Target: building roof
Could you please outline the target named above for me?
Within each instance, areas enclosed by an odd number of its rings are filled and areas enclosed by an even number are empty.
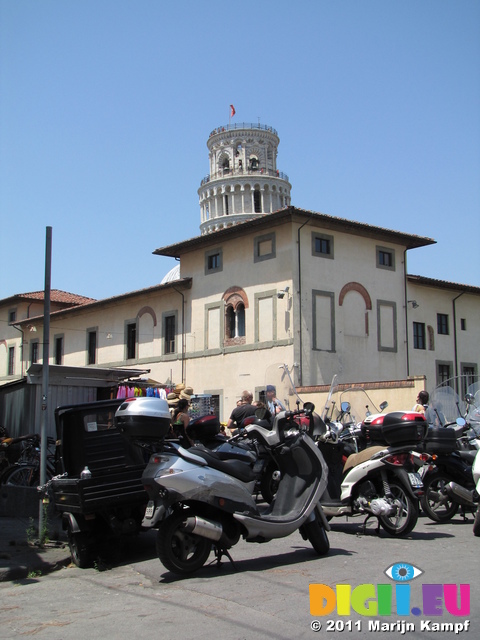
[[[271,229],[273,225],[288,222],[296,221],[300,223],[310,220],[319,224],[324,228],[366,237],[373,237],[404,245],[408,250],[437,243],[434,239],[405,233],[316,212],[291,207],[287,207],[273,213],[265,215],[221,229],[213,233],[199,236],[171,245],[156,249],[153,254],[179,258],[182,254],[200,247],[218,243],[223,240],[249,233],[253,230],[259,230],[265,228]],[[228,220],[228,216],[219,217],[219,223],[224,223]]]
[[[455,283],[417,275],[407,275],[408,282],[411,282],[419,285],[449,290],[459,292],[480,295],[480,287],[458,283]]]
[[[52,317],[58,317],[66,314],[70,315],[94,308],[98,308],[114,302],[143,295],[146,293],[151,293],[164,290],[171,288],[187,289],[191,287],[192,278],[183,278],[174,281],[156,285],[115,296],[98,300],[91,300],[83,304],[79,304],[73,307],[66,309],[62,309],[54,311],[49,315]],[[12,324],[31,324],[35,317],[30,317],[26,319],[20,320]],[[36,318],[43,318],[43,314],[41,314]]]
[[[95,299],[67,292],[56,289],[52,289],[50,293],[50,298],[51,302],[59,303],[68,306],[75,306],[91,302]],[[15,294],[0,301],[0,304],[4,304],[16,301],[44,301],[44,290],[32,292]]]

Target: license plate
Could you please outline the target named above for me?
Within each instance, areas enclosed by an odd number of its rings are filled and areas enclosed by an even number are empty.
[[[153,501],[149,501],[146,508],[145,515],[146,518],[152,518],[154,513],[155,505]]]
[[[423,483],[421,477],[418,473],[409,473],[408,475],[411,486],[415,488],[419,488],[423,487]]]

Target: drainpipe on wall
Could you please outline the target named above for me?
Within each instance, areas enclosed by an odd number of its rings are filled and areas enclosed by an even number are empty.
[[[456,315],[456,300],[466,292],[462,292],[452,300],[453,312],[453,322],[454,344],[454,355],[455,377],[455,383],[457,388],[455,390],[457,394],[459,393],[458,384],[458,363],[457,342],[457,338]]]
[[[182,318],[181,322],[182,326],[181,335],[181,343],[182,347],[181,354],[181,361],[182,371],[181,380],[184,385],[185,383],[185,298],[184,293],[174,287],[173,288],[182,298]]]
[[[300,329],[299,342],[299,355],[298,378],[298,382],[299,386],[303,386],[303,348],[302,325],[302,289],[301,266],[301,254],[300,233],[302,228],[310,222],[309,218],[297,229],[297,241],[298,245],[297,249],[298,259],[298,283],[299,305],[299,325]]]
[[[410,375],[410,371],[409,348],[409,337],[408,314],[408,305],[407,276],[407,248],[404,251],[404,300],[405,316],[406,338],[406,367],[407,379]]]

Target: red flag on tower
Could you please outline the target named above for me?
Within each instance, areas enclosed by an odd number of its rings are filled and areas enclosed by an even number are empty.
[[[236,112],[234,107],[231,103],[230,107],[231,109],[230,117],[233,117],[234,116]]]

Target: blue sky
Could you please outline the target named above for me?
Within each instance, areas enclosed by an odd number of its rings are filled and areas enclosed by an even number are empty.
[[[476,0],[292,0],[227,2],[214,0],[0,0],[0,298],[44,288],[46,226],[53,227],[52,287],[100,299],[157,284],[175,262],[151,254],[158,247],[199,235],[200,216],[197,189],[209,169],[206,142],[212,128],[228,123],[230,103],[236,107],[235,122],[259,122],[275,127],[280,137],[277,167],[289,175],[294,206],[436,239],[437,245],[408,252],[408,272],[480,287],[480,3]]]

